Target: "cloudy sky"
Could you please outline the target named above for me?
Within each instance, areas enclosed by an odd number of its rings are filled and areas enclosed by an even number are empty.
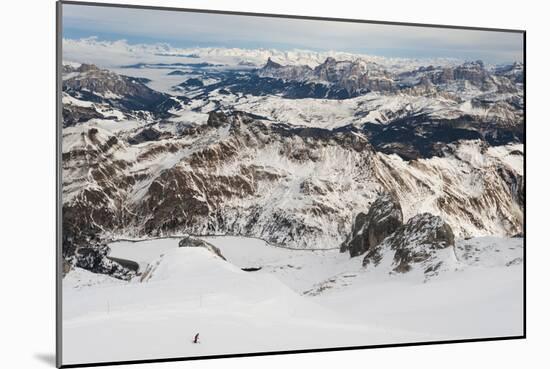
[[[74,5],[65,4],[63,8],[63,37],[69,39],[96,37],[101,40],[126,40],[130,43],[167,43],[175,47],[221,47],[295,49],[307,49],[321,51],[333,50],[393,57],[407,57],[418,58],[447,57],[471,60],[481,59],[489,63],[505,63],[523,60],[523,37],[521,33],[462,30],[437,28],[336,22],[332,21],[305,20],[167,11]]]

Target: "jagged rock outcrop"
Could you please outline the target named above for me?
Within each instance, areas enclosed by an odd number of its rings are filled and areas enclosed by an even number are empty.
[[[64,256],[62,271],[64,276],[74,267],[82,268],[94,273],[107,274],[115,278],[125,280],[129,280],[136,274],[137,266],[126,265],[124,261],[120,261],[108,257],[109,249],[107,245],[103,243],[97,243],[90,242],[81,244],[75,248],[74,254],[70,257]]]
[[[317,66],[313,69],[306,65],[282,65],[273,61],[269,57],[265,66],[258,70],[258,76],[285,80],[286,81],[306,82],[326,84],[328,83],[332,85],[332,91],[331,96],[343,98],[352,97],[370,91],[390,91],[394,89],[394,83],[389,73],[376,63],[359,60],[347,61],[338,61],[332,57],[328,57],[325,61]],[[338,89],[342,92],[337,93]]]
[[[301,65],[298,66],[294,65],[288,66],[284,66],[280,64],[275,62],[270,58],[268,58],[267,63],[258,71],[258,75],[262,77],[276,78],[288,80],[294,80],[298,81],[305,80],[313,76],[313,70],[309,66]]]
[[[263,68],[264,70],[275,69],[279,69],[283,67],[281,64],[275,62],[270,58],[272,57],[268,57],[267,61],[264,67]]]
[[[514,200],[523,208],[525,203],[525,191],[524,176],[520,175],[513,171],[504,167],[497,168],[497,172],[499,175],[505,182],[509,189],[512,195]],[[523,156],[523,153],[516,153],[515,155],[519,155]]]
[[[427,81],[438,87],[439,90],[450,92],[455,96],[457,91],[466,90],[475,88],[485,92],[490,91],[497,91],[500,93],[517,93],[519,88],[515,85],[519,80],[517,76],[522,74],[511,66],[507,69],[500,69],[493,71],[486,68],[483,62],[478,60],[464,63],[459,65],[444,67],[421,67],[415,70],[402,73],[395,78],[405,84],[403,85],[410,85],[416,83],[426,85]],[[522,70],[522,66],[516,66],[517,70]]]
[[[86,122],[92,119],[101,119],[106,117],[93,108],[91,107],[86,107],[70,105],[63,105],[62,114],[63,127],[68,127],[77,124],[81,123]]]
[[[154,128],[145,128],[138,133],[134,136],[128,139],[128,143],[133,144],[131,145],[139,144],[144,142],[155,141],[162,137],[163,136],[162,132],[160,132]]]
[[[445,261],[447,257],[452,257],[454,244],[454,235],[452,229],[441,217],[426,213],[422,213],[413,217],[393,233],[381,242],[378,247],[373,248],[368,251],[363,261],[364,266],[375,265],[379,265],[384,258],[391,257],[392,261],[391,267],[393,272],[403,273],[411,270],[415,265],[419,265],[423,270],[426,275],[431,275],[436,274]],[[445,249],[449,249],[451,253],[446,255],[442,255],[438,252]]]
[[[355,257],[364,253],[370,249],[377,246],[381,241],[394,232],[402,225],[403,219],[402,209],[398,201],[391,195],[386,193],[378,197],[375,202],[371,205],[367,214],[360,213],[356,216],[355,221],[352,227],[352,232],[350,236],[341,246],[341,252],[349,251],[351,257]]]
[[[202,247],[207,249],[219,257],[224,260],[226,260],[224,256],[222,254],[219,248],[201,239],[189,236],[186,236],[179,241],[178,246],[181,247]]]
[[[510,81],[517,83],[524,83],[524,67],[523,63],[517,62],[511,63],[513,64],[497,67],[495,71],[495,75],[507,77]]]
[[[223,112],[213,111],[209,113],[207,121],[207,126],[215,128],[217,128],[227,123],[228,121],[228,117]]]
[[[323,81],[334,83],[349,92],[351,96],[368,91],[391,91],[394,87],[394,82],[391,75],[376,63],[363,61],[359,59],[351,61],[338,61],[332,57],[328,57],[325,62],[319,65],[313,70],[316,77]]]
[[[282,65],[269,59],[263,68],[258,70],[259,76],[298,82],[319,82],[330,85],[332,89],[340,89],[346,93],[335,98],[345,98],[354,97],[368,92],[375,91],[387,93],[401,91],[407,93],[428,95],[435,96],[440,95],[446,98],[457,98],[456,91],[474,88],[484,91],[495,91],[499,93],[517,93],[519,88],[515,85],[523,82],[523,64],[517,63],[492,71],[486,68],[482,61],[474,61],[447,67],[438,67],[428,66],[400,73],[393,73],[377,63],[360,59],[350,60],[338,60],[329,56],[325,61],[314,68],[304,65]]]

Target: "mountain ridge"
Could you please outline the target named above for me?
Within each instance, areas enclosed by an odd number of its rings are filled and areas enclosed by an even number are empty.
[[[63,224],[67,258],[89,244],[114,236],[137,237],[188,234],[230,234],[256,237],[290,248],[337,248],[348,234],[357,213],[367,212],[380,192],[392,192],[403,206],[403,222],[424,211],[439,216],[448,223],[457,237],[492,235],[510,236],[523,232],[524,181],[523,172],[523,108],[521,94],[499,91],[495,84],[489,92],[483,90],[496,72],[488,72],[482,64],[474,63],[454,68],[452,88],[459,79],[473,80],[467,90],[457,89],[427,94],[435,85],[426,75],[440,76],[445,68],[427,67],[414,73],[424,76],[405,93],[393,91],[369,92],[354,99],[300,99],[277,97],[268,89],[264,98],[293,114],[314,100],[318,105],[352,103],[366,108],[367,115],[379,114],[375,123],[360,120],[330,127],[301,124],[308,115],[274,116],[274,109],[254,96],[238,92],[240,88],[250,88],[249,81],[266,79],[268,88],[278,88],[271,77],[258,77],[255,69],[231,71],[194,67],[187,71],[190,79],[214,81],[206,83],[193,83],[193,90],[176,97],[147,87],[151,82],[143,77],[127,77],[86,64],[65,68],[63,95],[64,109],[71,109],[63,128]],[[317,73],[327,79],[322,86],[331,83],[349,79],[350,74],[372,77],[368,71],[374,64],[326,59],[322,67],[289,68],[268,59],[269,69],[284,71],[294,78],[300,75],[296,70]],[[499,74],[517,75],[518,66],[498,70]],[[304,86],[291,81],[280,86]],[[136,106],[137,95],[145,100]],[[470,101],[472,106],[464,107],[462,101]],[[350,109],[357,114],[362,112],[351,105]],[[281,105],[293,102],[290,110]],[[185,78],[177,74],[168,78]]]

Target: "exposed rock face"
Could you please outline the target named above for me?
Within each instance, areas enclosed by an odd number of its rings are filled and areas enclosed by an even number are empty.
[[[63,259],[62,264],[62,276],[64,277],[73,269],[71,264],[67,259]]]
[[[392,271],[400,273],[408,272],[417,264],[423,268],[425,274],[430,275],[436,273],[446,259],[439,256],[438,251],[445,249],[454,247],[454,235],[450,226],[444,222],[442,218],[428,213],[423,213],[415,216],[402,226],[395,232],[386,238],[379,246],[368,251],[363,261],[364,266],[380,264],[383,258],[393,254]]]
[[[64,105],[62,111],[63,126],[65,127],[72,126],[76,124],[88,121],[91,119],[100,119],[105,116],[94,109],[89,107],[84,107],[68,105]]]
[[[203,240],[189,236],[188,236],[186,237],[185,237],[178,243],[179,247],[202,247],[207,249],[219,257],[224,260],[226,260],[219,249],[215,246]]]
[[[158,140],[162,135],[162,133],[157,130],[153,128],[145,128],[133,137],[127,141],[131,144],[139,144],[145,142]]]
[[[400,198],[403,218],[415,216],[411,211],[427,200],[434,210],[443,214],[456,233],[462,236],[476,234],[515,234],[522,231],[522,214],[520,206],[521,182],[511,181],[520,173],[501,158],[521,158],[520,154],[506,154],[522,147],[512,146],[493,152],[472,141],[457,144],[455,150],[447,144],[441,158],[404,162],[398,157],[376,152],[361,131],[352,129],[338,131],[316,128],[303,128],[280,124],[266,124],[245,113],[212,113],[212,125],[206,124],[183,136],[149,141],[129,146],[136,135],[135,130],[115,136],[99,127],[90,129],[74,127],[64,135],[64,142],[72,142],[63,154],[64,204],[64,230],[69,234],[93,234],[106,230],[140,237],[170,235],[184,232],[192,234],[239,234],[263,238],[269,242],[293,248],[328,248],[341,244],[355,222],[358,233],[364,221],[352,210],[362,208],[365,202],[374,201],[380,192],[396,192]],[[505,168],[508,175],[495,174],[500,167]],[[368,246],[361,243],[356,252],[364,252]],[[484,162],[476,162],[478,155],[484,155]]]
[[[73,258],[74,266],[88,270],[94,273],[106,274],[119,279],[128,280],[132,278],[137,270],[137,268],[133,270],[125,266],[118,262],[107,257],[109,249],[105,244],[90,244],[77,248]],[[64,270],[70,268],[69,266],[63,265]]]
[[[340,252],[350,251],[351,258],[366,253],[363,262],[363,266],[373,265],[377,266],[386,258],[391,258],[391,272],[404,273],[409,271],[417,264],[423,268],[425,276],[429,277],[437,273],[446,260],[445,256],[440,254],[441,250],[454,247],[454,235],[450,226],[440,217],[427,213],[419,214],[411,218],[406,224],[402,224],[403,216],[400,204],[392,195],[386,193],[379,196],[371,206],[367,214],[359,213],[356,217],[353,225],[351,234],[341,246]]]
[[[269,57],[264,67],[259,70],[258,74],[262,77],[279,78],[287,80],[304,80],[312,76],[313,70],[308,66],[284,66],[271,60]]]
[[[525,201],[525,196],[524,177],[508,169],[502,167],[497,169],[497,172],[504,181],[509,188],[510,192],[513,197],[523,209]],[[523,156],[523,153],[519,154]]]
[[[524,67],[523,63],[515,62],[513,64],[500,67],[496,68],[495,74],[499,76],[505,76],[510,80],[516,83],[524,83]]]
[[[210,112],[208,117],[207,124],[210,127],[217,128],[227,123],[228,119],[226,115],[223,112],[219,112],[213,111],[211,112]]]
[[[389,73],[384,70],[378,64],[371,62],[365,62],[361,60],[347,61],[336,61],[333,57],[328,57],[325,61],[314,69],[314,73],[320,80],[334,83],[343,88],[350,93],[350,96],[366,91],[391,91],[394,86]]]
[[[314,68],[304,65],[283,65],[276,63],[269,59],[264,67],[258,70],[259,76],[303,83],[308,82],[318,82],[331,85],[332,90],[341,89],[342,93],[338,95],[333,93],[331,98],[345,98],[354,97],[370,91],[387,92],[393,92],[400,91],[413,94],[422,91],[423,94],[438,95],[452,97],[457,90],[464,90],[473,86],[483,91],[497,91],[501,93],[514,93],[519,91],[515,84],[523,82],[523,65],[516,63],[512,65],[492,71],[488,70],[482,61],[467,62],[463,64],[450,67],[423,67],[398,74],[387,70],[375,62],[360,60],[338,60],[329,56],[325,61]]]
[[[390,78],[390,74],[378,65],[372,62],[368,63],[362,60],[346,61],[339,61],[329,56],[325,61],[317,66],[313,69],[306,65],[290,65],[286,66],[276,63],[269,59],[263,68],[258,71],[258,76],[304,83],[308,82],[313,83],[327,84],[328,83],[332,85],[331,92],[325,92],[327,97],[332,96],[332,98],[346,98],[355,96],[368,91],[390,91],[394,89],[394,83]]]
[[[283,67],[281,64],[274,62],[269,56],[267,60],[267,61],[264,67],[264,70],[277,69],[279,69]]]
[[[383,194],[377,198],[370,208],[367,214],[359,213],[356,217],[352,229],[352,234],[341,246],[341,252],[350,251],[351,258],[363,254],[371,248],[375,247],[385,238],[397,230],[398,227],[402,225],[403,219],[402,209],[398,201],[393,198],[390,194]]]
[[[451,67],[422,67],[416,70],[403,73],[396,78],[405,81],[412,77],[424,84],[428,81],[442,89],[455,90],[460,90],[467,89],[473,86],[483,91],[497,91],[502,93],[511,92],[517,92],[518,88],[514,85],[519,80],[512,71],[518,70],[517,75],[521,74],[524,67],[520,66],[512,67],[492,72],[487,69],[482,61],[474,61]]]

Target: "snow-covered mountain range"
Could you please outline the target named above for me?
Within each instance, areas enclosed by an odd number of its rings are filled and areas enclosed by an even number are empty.
[[[64,252],[69,264],[82,259],[78,251],[116,237],[142,237],[184,234],[228,234],[257,237],[288,248],[321,249],[339,248],[349,236],[358,213],[366,213],[380,194],[391,193],[400,204],[403,223],[424,212],[438,217],[448,225],[456,238],[479,236],[511,236],[523,233],[524,180],[523,65],[487,66],[480,61],[466,62],[451,60],[425,61],[381,58],[341,53],[288,52],[230,49],[175,49],[161,46],[141,47],[118,44],[123,63],[108,68],[86,63],[86,47],[100,43],[96,40],[65,41],[68,59],[63,68],[63,200]]]
[[[523,243],[525,197],[524,64],[487,65],[480,61],[400,59],[336,52],[289,51],[210,48],[177,49],[164,44],[142,45],[86,39],[64,41],[63,86],[62,92],[63,340],[64,364],[166,358],[397,343],[517,336],[523,334]],[[191,340],[200,331],[201,345]]]

